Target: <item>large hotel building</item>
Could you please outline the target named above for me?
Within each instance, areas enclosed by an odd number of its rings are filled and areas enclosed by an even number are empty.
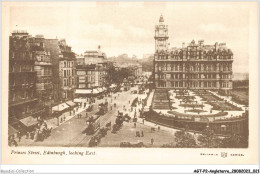
[[[154,80],[156,88],[169,89],[209,89],[220,90],[226,94],[230,94],[232,89],[232,72],[233,54],[231,50],[226,48],[226,43],[216,43],[213,45],[204,45],[204,41],[200,40],[196,44],[194,40],[186,46],[183,42],[182,48],[168,48],[168,25],[165,25],[164,21],[163,16],[160,15],[159,24],[155,26],[155,43],[154,66]]]

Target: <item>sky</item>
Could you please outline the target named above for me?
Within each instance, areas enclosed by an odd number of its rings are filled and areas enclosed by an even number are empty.
[[[197,42],[199,40],[204,40],[204,44],[225,43],[233,51],[234,55],[233,71],[240,73],[248,72],[249,46],[249,9],[243,3],[235,2],[231,3],[195,2],[147,2],[143,3],[133,2],[127,2],[123,3],[115,2],[111,3],[107,2],[91,3],[46,3],[38,3],[14,6],[10,7],[10,35],[13,30],[21,29],[26,30],[32,35],[40,34],[44,35],[46,39],[56,38],[60,39],[65,38],[67,42],[75,53],[82,54],[87,50],[97,50],[98,44],[108,57],[115,56],[125,53],[131,57],[133,54],[140,58],[145,54],[153,54],[155,50],[154,39],[154,26],[158,24],[160,15],[164,16],[165,23],[168,24],[168,28],[170,47],[181,47],[183,42],[190,43],[193,39]]]

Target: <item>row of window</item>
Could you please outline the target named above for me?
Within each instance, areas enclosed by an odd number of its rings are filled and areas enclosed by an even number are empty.
[[[63,70],[63,76],[66,77],[74,76],[75,74],[75,69],[70,69],[68,70]]]
[[[33,72],[34,70],[34,65],[25,65],[27,64],[20,65],[16,64],[14,65],[10,65],[9,73],[10,72]]]
[[[68,68],[73,67],[74,63],[74,61],[62,61],[64,62],[60,62],[61,66],[61,67]]]
[[[24,60],[33,60],[33,58],[31,52],[21,51],[18,52],[10,51],[10,54],[9,55],[11,59],[15,59],[13,58]]]
[[[35,92],[31,90],[20,90],[18,91],[19,90],[15,91],[9,92],[9,100],[13,102],[15,101],[19,102],[17,101],[27,99],[31,98],[34,98],[35,94]]]
[[[24,75],[21,77],[13,78],[15,77],[10,77],[9,79],[9,83],[11,86],[15,86],[18,85],[16,86],[23,85],[27,85],[31,84],[29,85],[35,84],[35,78],[34,78],[31,76],[29,76],[25,74],[26,75]]]
[[[64,87],[68,86],[72,86],[75,85],[75,81],[74,78],[69,79],[71,78],[69,78],[65,78],[67,79],[63,79],[63,85]]]
[[[50,62],[50,56],[46,55],[36,55],[36,60],[40,62]]]
[[[200,63],[202,64],[196,63],[195,65],[191,65],[176,63],[158,63],[156,64],[155,65],[155,70],[158,71],[193,71],[232,71],[232,64],[221,64],[223,63],[215,64],[206,64]]]
[[[194,54],[190,54],[184,55],[186,54],[180,55],[176,55],[176,54],[174,55],[155,55],[155,59],[160,60],[166,60],[173,59],[171,60],[182,59],[198,59],[213,60],[217,59],[224,60],[233,59],[233,55],[208,55]]]
[[[181,74],[177,73],[179,74],[159,74],[155,76],[156,78],[165,79],[218,79],[216,78],[221,79],[232,79],[232,75],[230,74],[220,74],[222,75],[216,74]]]
[[[166,82],[160,81],[158,83],[158,87],[187,87],[202,88],[212,88],[210,87],[214,88],[218,87],[216,82],[172,82],[168,84],[169,85],[171,86],[167,86],[167,84]],[[223,83],[219,83],[220,87],[225,88],[230,88],[232,87],[232,83],[226,82],[221,82]]]

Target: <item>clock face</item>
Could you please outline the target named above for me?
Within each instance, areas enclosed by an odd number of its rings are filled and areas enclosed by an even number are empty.
[[[164,34],[164,31],[163,30],[159,30],[159,34],[162,35]]]

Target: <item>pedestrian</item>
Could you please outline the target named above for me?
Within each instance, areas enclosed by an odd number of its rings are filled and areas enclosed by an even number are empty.
[[[18,132],[18,139],[20,143],[21,140],[21,132]]]
[[[160,131],[160,126],[158,126],[158,131]]]
[[[136,123],[134,121],[134,128],[136,128]]]
[[[143,125],[145,120],[145,119],[141,120],[143,121]]]
[[[30,138],[29,137],[29,133],[30,134],[28,130],[26,134],[26,139]]]
[[[34,137],[34,133],[33,130],[30,134],[30,139],[32,139],[33,141]]]
[[[144,137],[144,134],[142,130],[141,133],[141,137]]]
[[[154,141],[153,137],[151,140],[151,145],[153,145]]]
[[[85,116],[87,119],[88,116],[87,111]]]

